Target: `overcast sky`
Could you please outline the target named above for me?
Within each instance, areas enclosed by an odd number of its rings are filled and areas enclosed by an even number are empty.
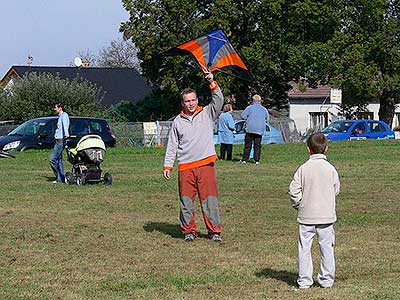
[[[28,54],[33,57],[33,65],[42,66],[48,65],[55,66],[68,66],[80,52],[90,51],[97,54],[98,50],[109,45],[111,41],[122,36],[119,32],[120,23],[128,20],[129,16],[124,9],[120,0],[12,0],[8,1],[1,1],[0,8],[0,80],[12,65],[26,65]]]

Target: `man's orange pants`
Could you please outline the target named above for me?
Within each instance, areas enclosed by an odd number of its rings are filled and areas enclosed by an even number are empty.
[[[216,175],[216,171],[213,163],[207,165],[191,169],[178,172],[180,203],[180,227],[183,234],[192,233],[197,234],[197,229],[195,219],[195,210],[194,201],[197,194],[198,194],[200,201],[203,218],[209,235],[215,233],[221,233],[221,224],[218,203],[218,192]]]

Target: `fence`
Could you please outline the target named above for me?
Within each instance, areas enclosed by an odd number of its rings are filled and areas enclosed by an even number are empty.
[[[6,135],[10,132],[15,128],[18,126],[16,125],[4,124],[0,124],[0,136]]]
[[[109,124],[116,138],[118,146],[141,147],[167,146],[169,132],[172,125],[172,121],[158,121],[156,122],[131,122],[115,123]],[[292,119],[286,118],[277,118],[271,117],[270,122],[272,126],[281,131],[285,142],[290,142],[299,141],[301,138],[296,129],[295,123]],[[18,125],[0,124],[0,135],[5,135]]]
[[[110,125],[111,128],[117,139],[117,144],[123,146],[143,146],[147,147],[158,146],[166,146],[168,141],[168,137],[169,131],[172,125],[172,121],[158,121],[156,122],[134,122],[114,123]]]

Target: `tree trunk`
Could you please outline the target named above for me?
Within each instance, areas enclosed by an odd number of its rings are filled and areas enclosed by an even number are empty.
[[[395,104],[393,99],[389,98],[381,98],[380,102],[379,115],[379,119],[383,121],[388,124],[390,128],[392,127],[392,123],[395,112]]]

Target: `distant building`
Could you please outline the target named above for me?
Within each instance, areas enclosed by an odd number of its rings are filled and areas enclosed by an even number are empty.
[[[39,74],[42,73],[49,73],[53,75],[57,75],[62,79],[68,79],[72,80],[78,78],[82,78],[94,84],[99,87],[104,95],[102,103],[106,108],[117,104],[123,101],[138,102],[144,99],[151,92],[151,88],[143,77],[133,68],[86,67],[64,67],[42,66],[12,66],[0,81],[0,85],[6,88],[12,86],[15,80],[22,78],[25,74],[34,72]]]
[[[307,87],[304,92],[295,87],[288,93],[289,101],[289,117],[295,121],[297,129],[300,133],[304,133],[311,129],[322,129],[334,121],[343,117],[340,113],[338,104],[331,102],[331,86],[319,86],[316,88],[311,88]],[[367,107],[367,112],[357,114],[357,119],[379,119],[379,103],[369,103]],[[397,108],[394,117],[392,127],[398,126],[400,123],[400,109]]]

